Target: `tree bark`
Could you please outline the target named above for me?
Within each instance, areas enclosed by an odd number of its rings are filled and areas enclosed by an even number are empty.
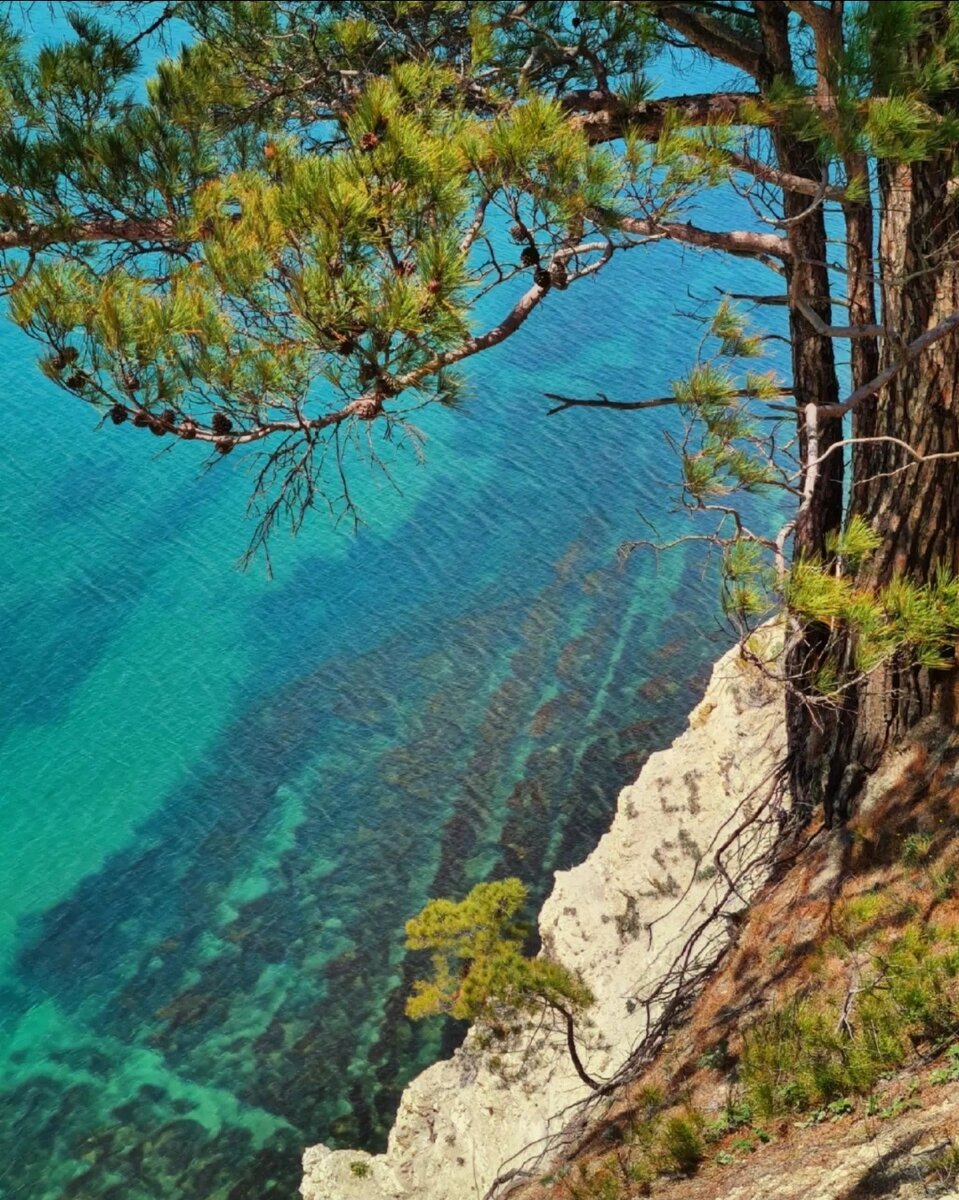
[[[959,214],[946,198],[957,165],[953,154],[911,164],[885,165],[880,171],[881,216],[879,258],[883,323],[898,335],[884,341],[879,368],[891,366],[903,346],[959,308]],[[916,463],[896,442],[881,442],[860,447],[850,507],[882,535],[882,544],[863,573],[862,583],[877,588],[902,573],[920,584],[931,581],[940,565],[955,573],[959,568],[959,462],[947,459]],[[827,820],[846,820],[859,785],[887,747],[904,736],[919,720],[932,714],[952,725],[954,671],[932,671],[915,666],[903,658],[883,664],[849,692],[827,732],[823,789]],[[880,395],[867,403],[856,430],[901,439],[921,454],[959,453],[959,335],[953,333],[903,368]]]
[[[805,629],[788,650],[785,666],[788,677],[799,685],[786,693],[787,741],[790,785],[797,813],[809,816],[823,796],[819,776],[821,761],[816,735],[823,720],[808,699],[806,681],[815,675],[828,641],[828,630],[813,626]],[[792,304],[789,321],[795,401],[800,412],[798,438],[802,462],[824,454],[843,437],[842,418],[826,418],[818,422],[816,451],[812,455],[805,415],[808,406],[834,405],[839,395],[833,340],[818,333],[806,317]],[[785,190],[783,200],[791,256],[785,265],[790,296],[802,298],[826,325],[832,324],[830,281],[826,266],[828,245],[822,206],[811,208],[807,196]],[[841,527],[843,512],[843,453],[837,450],[828,456],[812,482],[811,493],[797,517],[793,549],[794,557],[825,556],[827,535]],[[789,33],[789,10],[783,2],[754,4],[763,38],[765,67],[758,81],[764,93],[776,80],[792,83],[795,79]],[[814,146],[776,127],[771,134],[780,168],[810,178],[821,177],[822,164]]]

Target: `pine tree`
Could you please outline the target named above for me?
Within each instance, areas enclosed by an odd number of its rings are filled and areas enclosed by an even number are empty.
[[[245,446],[262,453],[256,550],[283,517],[295,528],[321,497],[341,512],[353,505],[341,457],[357,440],[375,455],[377,435],[416,438],[408,417],[422,403],[457,401],[456,365],[517,334],[546,299],[560,310],[565,292],[621,254],[658,239],[765,263],[775,280],[769,303],[786,306],[792,350],[788,380],[740,366],[762,347],[730,302],[720,306],[709,331],[712,350],[666,398],[557,398],[554,412],[582,405],[634,410],[676,403],[690,424],[682,459],[685,500],[704,515],[725,518],[726,607],[749,625],[771,601],[785,608],[791,780],[800,812],[824,803],[828,820],[842,819],[883,747],[929,713],[947,714],[951,695],[959,516],[956,332],[959,326],[959,211],[956,204],[959,6],[939,0],[718,0],[714,3],[512,0],[292,0],[276,3],[115,4],[139,32],[120,35],[88,5],[70,14],[71,37],[28,56],[9,20],[0,31],[0,275],[14,319],[42,345],[41,367],[54,382],[110,418],[103,435],[178,438],[216,457]],[[742,82],[735,90],[650,99],[648,66],[674,46],[694,50]],[[769,222],[763,229],[715,229],[686,218],[720,183],[740,188]],[[735,498],[741,490],[793,496],[796,512],[778,539],[745,529]],[[142,46],[187,25],[191,42],[161,63],[142,103],[128,93]],[[766,416],[794,420],[799,459],[793,475],[771,449]],[[505,296],[500,320],[476,331],[470,312],[481,293]],[[843,396],[836,345],[847,347],[853,386]],[[841,247],[828,238],[828,213],[843,223]]]
[[[433,977],[417,981],[405,1011],[413,1019],[443,1015],[479,1023],[487,1029],[507,1035],[515,1014],[541,1014],[547,1010],[561,1018],[572,1065],[582,1081],[595,1090],[602,1086],[587,1073],[578,1051],[575,1035],[575,1022],[594,1001],[589,989],[566,968],[544,956],[532,958],[522,954],[528,930],[515,920],[526,901],[527,891],[519,879],[477,884],[462,901],[432,900],[406,926],[407,950],[431,952]]]

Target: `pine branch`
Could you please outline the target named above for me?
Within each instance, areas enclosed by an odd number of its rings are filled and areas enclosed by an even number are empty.
[[[755,114],[751,110],[760,100],[759,93],[722,91],[675,96],[628,105],[619,96],[594,90],[571,92],[560,99],[563,107],[572,114],[571,124],[582,131],[593,145],[621,138],[627,130],[650,140],[657,140],[667,123],[683,127],[696,127],[717,124],[743,125],[755,123]]]
[[[871,436],[846,438],[832,443],[824,453],[807,465],[817,466],[824,462],[835,451],[845,447],[883,443],[892,444],[901,448],[913,461],[904,466],[881,475],[855,481],[854,486],[861,486],[875,478],[896,474],[913,466],[928,462],[943,460],[954,460],[959,458],[959,451],[946,451],[923,454],[903,439],[890,435]]]
[[[809,322],[820,336],[836,339],[852,339],[881,337],[887,334],[886,327],[879,325],[860,325],[838,326],[827,324],[802,297],[793,297],[791,302]]]
[[[732,167],[762,182],[768,183],[783,190],[816,197],[821,193],[824,199],[842,203],[847,198],[844,189],[830,186],[825,187],[813,180],[787,171],[780,170],[743,152],[726,151],[727,159]]]
[[[659,236],[703,249],[717,249],[736,256],[758,258],[772,258],[787,261],[792,253],[786,240],[775,235],[748,231],[712,231],[695,226],[691,223],[661,222],[654,219],[624,218],[618,223],[623,232],[645,236]]]
[[[74,244],[86,242],[123,242],[138,243],[165,242],[175,239],[176,222],[168,217],[148,218],[103,218],[75,224],[66,228],[35,225],[0,232],[0,251],[26,248],[38,250],[57,244]]]
[[[682,36],[690,45],[712,57],[717,58],[756,78],[762,73],[766,62],[759,44],[751,45],[744,37],[735,34],[720,21],[701,11],[694,11],[683,4],[664,2],[649,4],[650,8],[664,23]]]
[[[951,314],[936,326],[920,335],[905,347],[901,357],[871,380],[857,388],[845,401],[839,404],[823,406],[819,409],[820,414],[828,418],[839,417],[854,409],[865,400],[874,396],[904,368],[919,357],[930,347],[959,329],[959,310]]]
[[[425,364],[399,377],[397,381],[401,388],[409,388],[443,367],[453,364],[502,342],[522,326],[546,294],[547,289],[536,284],[527,291],[497,325],[483,334],[471,337],[457,347],[439,354]]]

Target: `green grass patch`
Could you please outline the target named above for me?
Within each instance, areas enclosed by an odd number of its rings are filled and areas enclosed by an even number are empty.
[[[944,936],[916,925],[908,927],[889,949],[873,954],[867,977],[847,1003],[845,997],[800,996],[762,1018],[745,1031],[740,1067],[740,1083],[745,1101],[760,1118],[815,1109],[838,1116],[838,1106],[852,1103],[849,1097],[868,1094],[882,1075],[901,1066],[914,1052],[916,1044],[938,1042],[955,1035],[959,1027],[959,948],[954,935]],[[872,904],[854,909],[852,920],[869,919]]]

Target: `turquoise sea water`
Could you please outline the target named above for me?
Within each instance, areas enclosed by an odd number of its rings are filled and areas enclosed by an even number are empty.
[[[336,530],[318,513],[298,539],[276,538],[273,576],[234,568],[251,530],[242,517],[249,481],[238,453],[201,478],[193,446],[157,455],[157,441],[130,427],[98,429],[91,413],[49,385],[32,364],[34,348],[7,325],[0,328],[0,383],[6,400],[0,495],[0,1198],[257,1199],[295,1195],[301,1148],[314,1141],[382,1146],[403,1082],[442,1051],[440,1031],[408,1024],[401,1012],[413,970],[402,954],[402,924],[429,896],[458,894],[489,875],[518,874],[542,897],[555,870],[583,858],[609,820],[618,788],[676,734],[726,636],[718,620],[715,583],[694,547],[616,564],[620,541],[649,533],[640,513],[665,537],[688,528],[667,506],[675,466],[662,438],[675,416],[566,413],[546,420],[544,390],[632,397],[661,393],[692,359],[699,329],[672,313],[687,304],[675,285],[682,252],[660,245],[614,262],[601,279],[550,299],[521,337],[469,365],[472,397],[464,413],[424,412],[428,464],[397,459],[397,491],[371,476],[359,533]],[[686,276],[703,299],[718,285],[768,291],[761,269],[688,255]]]

